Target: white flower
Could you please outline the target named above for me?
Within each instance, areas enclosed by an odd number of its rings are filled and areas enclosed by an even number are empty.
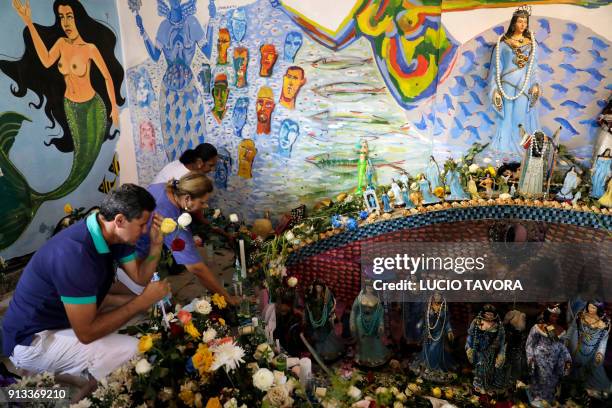
[[[230,222],[235,223],[239,222],[239,220],[238,215],[234,213],[235,214],[230,214],[229,218]]]
[[[206,299],[202,299],[197,302],[196,303],[194,309],[197,313],[199,313],[203,315],[208,315],[212,310],[211,304]]]
[[[505,200],[510,199],[511,197],[511,195],[507,193],[503,193],[499,195],[499,198]]]
[[[315,395],[320,398],[324,398],[326,395],[327,389],[324,387],[316,387],[315,391]]]
[[[489,163],[493,162],[492,161],[492,159],[488,157],[487,157],[483,159],[483,162],[488,164]]]
[[[290,277],[287,281],[288,286],[293,288],[294,287],[297,285],[298,281],[299,280],[295,277]]]
[[[135,365],[135,370],[137,374],[145,374],[149,372],[152,368],[151,364],[145,359],[143,358],[137,362],[136,367]]]
[[[207,343],[215,339],[217,335],[217,333],[215,329],[211,328],[207,330],[202,334],[202,341],[205,343]]]
[[[474,163],[469,166],[468,171],[471,173],[475,173],[479,170],[479,166],[476,164]]]
[[[257,346],[255,353],[254,352],[253,356],[256,360],[265,359],[269,362],[271,362],[274,356],[274,353],[271,347],[268,343],[262,343]]]
[[[283,372],[275,370],[273,373],[274,377],[274,384],[277,385],[285,385],[287,382],[287,378],[284,374]]]
[[[245,350],[238,346],[233,342],[225,343],[213,348],[212,351],[214,352],[215,360],[211,368],[213,371],[216,370],[222,366],[224,366],[225,370],[229,372],[237,368],[239,364],[244,362],[243,358],[245,354]]]
[[[274,382],[274,375],[269,369],[265,368],[261,368],[253,374],[253,385],[262,391],[266,391],[271,388]]]
[[[295,238],[295,236],[292,231],[287,231],[284,236],[287,241],[292,242]]]
[[[186,212],[184,212],[178,217],[177,221],[180,227],[184,229],[189,226],[192,222],[192,218],[190,214]]]
[[[88,408],[90,407],[92,403],[88,398],[85,398],[75,404],[71,404],[70,407],[71,408]]]
[[[170,312],[169,311],[166,315],[166,320],[168,323],[174,320],[175,320],[175,316],[174,313]]]
[[[393,405],[393,408],[402,408],[405,406],[399,401],[395,401]]]
[[[362,394],[361,390],[354,386],[351,386],[348,390],[347,395],[351,398],[356,400],[360,399]]]
[[[234,398],[232,398],[223,405],[223,408],[238,408],[238,403],[236,399]]]
[[[221,214],[221,210],[217,208],[216,210],[215,208],[213,215],[213,219],[217,219]]]

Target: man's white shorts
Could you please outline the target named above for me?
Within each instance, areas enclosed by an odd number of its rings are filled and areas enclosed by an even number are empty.
[[[16,367],[27,371],[32,374],[46,371],[53,374],[67,374],[75,376],[83,375],[87,372],[99,381],[135,356],[138,351],[138,339],[127,335],[111,334],[88,344],[84,344],[79,341],[72,329],[46,330],[36,334],[30,346],[17,345],[10,359]]]

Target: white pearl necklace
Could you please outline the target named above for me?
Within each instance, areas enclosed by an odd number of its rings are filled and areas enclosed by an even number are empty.
[[[527,72],[522,86],[520,92],[516,96],[512,97],[506,94],[502,86],[501,80],[500,63],[500,43],[504,35],[502,35],[497,39],[496,58],[496,80],[497,86],[503,97],[508,100],[513,101],[519,98],[525,91],[529,82],[532,73],[534,60],[534,56],[536,51],[536,41],[532,39],[531,44],[531,52],[529,58],[529,63],[527,68]]]

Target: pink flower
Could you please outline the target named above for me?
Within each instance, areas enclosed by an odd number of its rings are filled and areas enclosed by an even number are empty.
[[[184,325],[190,322],[192,318],[192,316],[190,312],[184,310],[180,310],[177,315],[178,318],[183,324]]]

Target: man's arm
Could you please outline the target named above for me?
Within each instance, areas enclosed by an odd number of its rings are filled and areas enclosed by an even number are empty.
[[[131,319],[135,315],[146,310],[153,304],[164,298],[170,291],[169,282],[165,281],[150,282],[145,289],[142,294],[138,296],[123,306],[106,313],[99,313],[96,303],[83,304],[63,303],[72,328],[80,342],[84,344],[88,344],[95,341],[116,331]]]
[[[160,229],[163,219],[158,213],[154,213],[149,233],[150,241],[150,249],[147,258],[143,259],[131,259],[127,262],[122,262],[121,267],[132,280],[139,285],[146,286],[151,279],[158,266],[161,256],[163,244],[163,236],[161,233]]]

